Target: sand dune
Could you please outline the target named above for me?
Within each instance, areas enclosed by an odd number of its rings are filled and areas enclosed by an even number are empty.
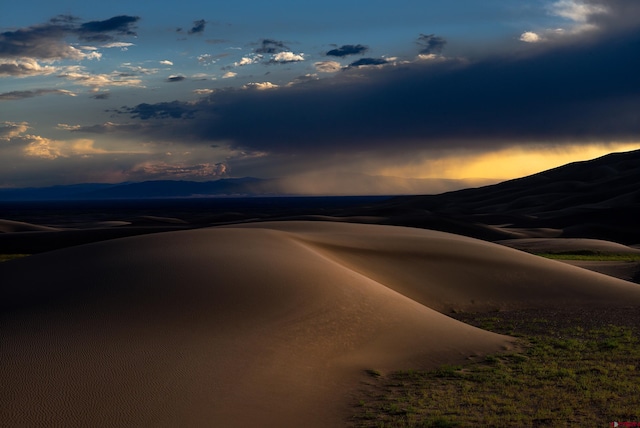
[[[30,232],[37,231],[56,231],[60,229],[58,229],[51,227],[33,224],[24,222],[0,219],[0,233]]]
[[[536,253],[560,253],[583,252],[591,252],[620,254],[640,254],[640,249],[609,241],[594,239],[566,238],[557,238],[553,239],[539,238],[527,238],[523,239],[517,239],[498,241],[498,243],[525,251]]]
[[[131,237],[64,249],[0,264],[0,294],[2,346],[0,357],[0,419],[10,425],[119,426],[343,426],[366,369],[391,370],[460,362],[471,355],[494,352],[512,344],[511,338],[483,331],[454,320],[435,310],[571,305],[640,305],[640,286],[492,244],[445,233],[396,227],[319,222],[259,223]]]
[[[617,278],[640,284],[640,262],[620,261],[622,262],[612,261],[589,261],[567,260],[562,260],[562,262],[571,265],[597,272]]]
[[[297,238],[339,263],[381,283],[429,307],[445,313],[455,310],[476,311],[574,305],[587,306],[609,305],[624,302],[631,305],[640,303],[640,287],[620,280],[490,243],[466,237],[435,231],[383,226],[340,224],[327,225],[322,223],[284,222],[246,225],[241,227],[266,227],[295,233]]]
[[[533,253],[553,253],[557,254],[566,253],[590,253],[624,255],[640,255],[640,249],[609,241],[592,239],[562,238],[549,239],[543,238],[527,238],[498,241],[502,245]],[[572,260],[563,260],[561,262],[636,283],[640,283],[640,261],[594,261]]]

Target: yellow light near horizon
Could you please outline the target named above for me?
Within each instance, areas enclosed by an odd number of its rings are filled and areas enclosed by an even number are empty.
[[[594,159],[615,152],[620,152],[638,149],[640,145],[636,144],[623,144],[625,145],[605,146],[596,145],[588,146],[572,146],[555,150],[541,149],[536,150],[514,149],[504,151],[478,159],[472,166],[470,177],[482,177],[508,179],[526,176],[574,162]],[[462,173],[470,173],[463,168]]]
[[[640,143],[619,143],[604,145],[600,144],[584,145],[576,145],[552,148],[538,147],[516,147],[488,153],[457,153],[437,158],[426,159],[418,164],[403,167],[385,168],[381,175],[421,178],[443,178],[450,179],[481,178],[505,180],[522,177],[574,162],[588,160],[603,156],[610,153],[628,151],[640,149]]]

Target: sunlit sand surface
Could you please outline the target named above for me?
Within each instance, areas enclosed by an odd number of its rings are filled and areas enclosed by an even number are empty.
[[[452,310],[477,311],[548,307],[608,307],[640,305],[640,286],[487,242],[441,232],[377,225],[294,221],[249,224],[130,237],[68,248],[0,264],[0,291],[2,346],[0,357],[0,420],[9,426],[229,426],[320,427],[343,426],[368,370],[386,371],[460,363],[467,358],[513,347],[513,339],[475,328],[446,316]]]

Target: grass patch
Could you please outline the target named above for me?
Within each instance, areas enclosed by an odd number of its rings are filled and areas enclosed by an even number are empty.
[[[12,260],[29,256],[29,254],[0,254],[0,262],[4,262]]]
[[[471,317],[467,314],[465,321],[480,326],[491,325],[494,332],[517,334],[522,344],[522,351],[492,355],[463,366],[445,366],[429,371],[400,371],[371,380],[371,389],[363,393],[350,426],[363,427],[464,427],[487,426],[507,427],[514,426],[536,427],[557,426],[606,426],[613,421],[640,421],[640,330],[635,326],[605,324],[584,328],[574,323],[523,317],[501,318],[500,314]],[[632,312],[638,321],[637,309]]]
[[[550,259],[561,260],[592,261],[614,261],[633,262],[640,261],[640,254],[620,253],[620,254],[583,251],[585,252],[549,253],[533,253],[536,255]]]

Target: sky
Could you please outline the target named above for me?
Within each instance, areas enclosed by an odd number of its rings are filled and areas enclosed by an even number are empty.
[[[636,0],[429,0],[300,2],[288,0],[225,2],[44,1],[24,0],[0,4],[0,188],[100,182],[110,183],[164,179],[199,180],[240,177],[287,178],[299,188],[322,192],[322,183],[344,176],[344,190],[358,174],[410,178],[515,178],[570,162],[640,147],[640,1]]]

